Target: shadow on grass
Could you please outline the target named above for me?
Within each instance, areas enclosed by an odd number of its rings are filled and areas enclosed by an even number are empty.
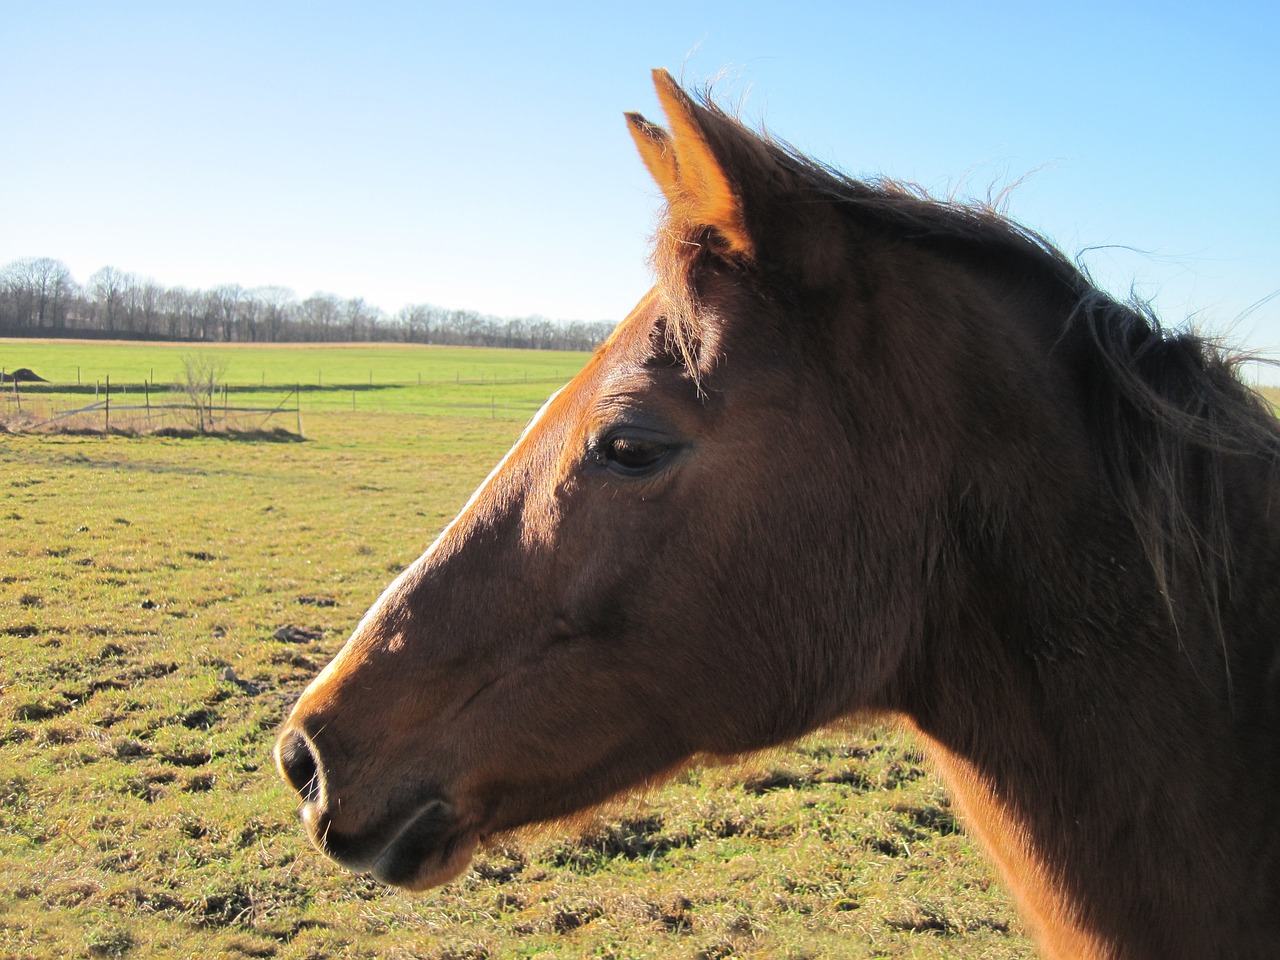
[[[154,436],[179,439],[212,438],[240,442],[297,443],[307,442],[307,438],[300,434],[283,428],[244,430],[228,429],[202,432],[192,429],[167,427],[156,430],[149,434],[136,434],[140,436]]]
[[[218,439],[233,442],[264,443],[303,443],[309,441],[303,435],[281,428],[244,430],[224,429],[201,431],[189,428],[164,427],[153,430],[136,430],[128,428],[111,428],[106,430],[80,426],[54,427],[30,430],[14,429],[0,422],[0,433],[10,434],[19,433],[35,436],[111,436],[135,439],[159,438],[170,439]]]

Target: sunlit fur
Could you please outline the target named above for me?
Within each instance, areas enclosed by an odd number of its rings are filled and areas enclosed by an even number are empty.
[[[555,396],[451,526],[385,593],[295,707],[277,746],[280,769],[303,797],[302,816],[317,846],[349,866],[414,889],[451,879],[485,838],[577,813],[705,754],[727,755],[776,744],[858,712],[894,714],[916,729],[951,788],[969,828],[990,853],[1049,958],[1259,958],[1280,956],[1280,589],[1280,440],[1270,414],[1233,376],[1230,360],[1194,336],[1167,334],[1142,310],[1107,299],[1046,242],[983,208],[935,202],[890,184],[856,182],[753,133],[658,75],[671,135],[635,115],[628,120],[672,209],[655,242],[656,285],[575,380]]]

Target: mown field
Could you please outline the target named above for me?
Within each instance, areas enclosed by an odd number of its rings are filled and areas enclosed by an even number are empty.
[[[24,367],[55,383],[90,385],[109,376],[119,383],[150,381],[159,384],[172,383],[180,377],[185,356],[207,354],[226,361],[226,380],[233,385],[254,386],[264,382],[282,384],[329,385],[404,384],[435,381],[519,379],[529,373],[536,378],[571,376],[585,360],[586,354],[553,351],[497,350],[405,344],[202,344],[0,339],[0,363],[9,371]]]
[[[309,414],[320,412],[395,412],[527,420],[549,393],[581,367],[588,354],[549,351],[499,350],[391,344],[211,345],[0,339],[0,364],[8,373],[27,368],[49,383],[11,383],[0,389],[0,415],[37,423],[105,399],[109,383],[113,408],[107,425],[99,408],[70,420],[73,426],[143,430],[160,426],[183,427],[189,419],[180,413],[163,411],[164,403],[188,403],[177,386],[186,380],[184,361],[209,361],[218,373],[213,408],[219,412],[224,405],[281,411],[272,417],[257,413],[232,418],[239,428],[296,429],[295,410],[300,410],[304,433]]]
[[[822,732],[791,748],[722,768],[692,770],[659,792],[603,814],[578,833],[531,835],[509,848],[488,851],[465,878],[441,890],[412,896],[342,872],[308,848],[296,820],[294,800],[270,767],[271,739],[294,698],[334,652],[391,576],[418,555],[516,436],[528,414],[512,409],[502,417],[466,405],[461,382],[448,413],[412,412],[433,387],[401,386],[403,405],[380,412],[318,409],[306,413],[306,442],[270,443],[193,438],[0,435],[0,958],[182,957],[381,958],[613,957],[1033,958],[1013,909],[911,742],[891,727],[874,725]],[[543,362],[567,375],[580,358],[467,353],[450,359],[489,372]],[[326,363],[391,370],[403,358],[393,349],[355,357],[330,350]],[[45,345],[15,363],[4,343],[5,366],[54,370]],[[282,364],[315,363],[304,350],[270,352]],[[118,370],[138,360],[119,346]]]

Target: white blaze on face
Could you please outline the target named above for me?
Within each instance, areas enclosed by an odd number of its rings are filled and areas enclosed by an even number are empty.
[[[455,527],[470,513],[528,437],[564,388],[562,387],[551,395],[530,421],[514,444],[490,472],[452,521],[442,530],[422,556],[398,575],[366,613],[351,635],[358,636],[369,622],[376,619],[387,605],[394,602],[401,592],[407,579],[419,568],[426,564]],[[350,646],[350,641],[313,680],[303,695],[323,685],[331,675]]]

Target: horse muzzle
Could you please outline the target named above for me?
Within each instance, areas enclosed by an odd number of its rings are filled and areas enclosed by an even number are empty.
[[[478,831],[467,827],[454,805],[434,791],[407,802],[393,805],[388,815],[354,829],[344,829],[344,823],[354,812],[352,803],[332,802],[319,752],[312,740],[295,730],[286,730],[277,741],[275,753],[279,772],[301,798],[300,817],[312,843],[321,853],[353,872],[368,872],[381,882],[412,890],[422,890],[448,882],[466,870],[481,839]]]

